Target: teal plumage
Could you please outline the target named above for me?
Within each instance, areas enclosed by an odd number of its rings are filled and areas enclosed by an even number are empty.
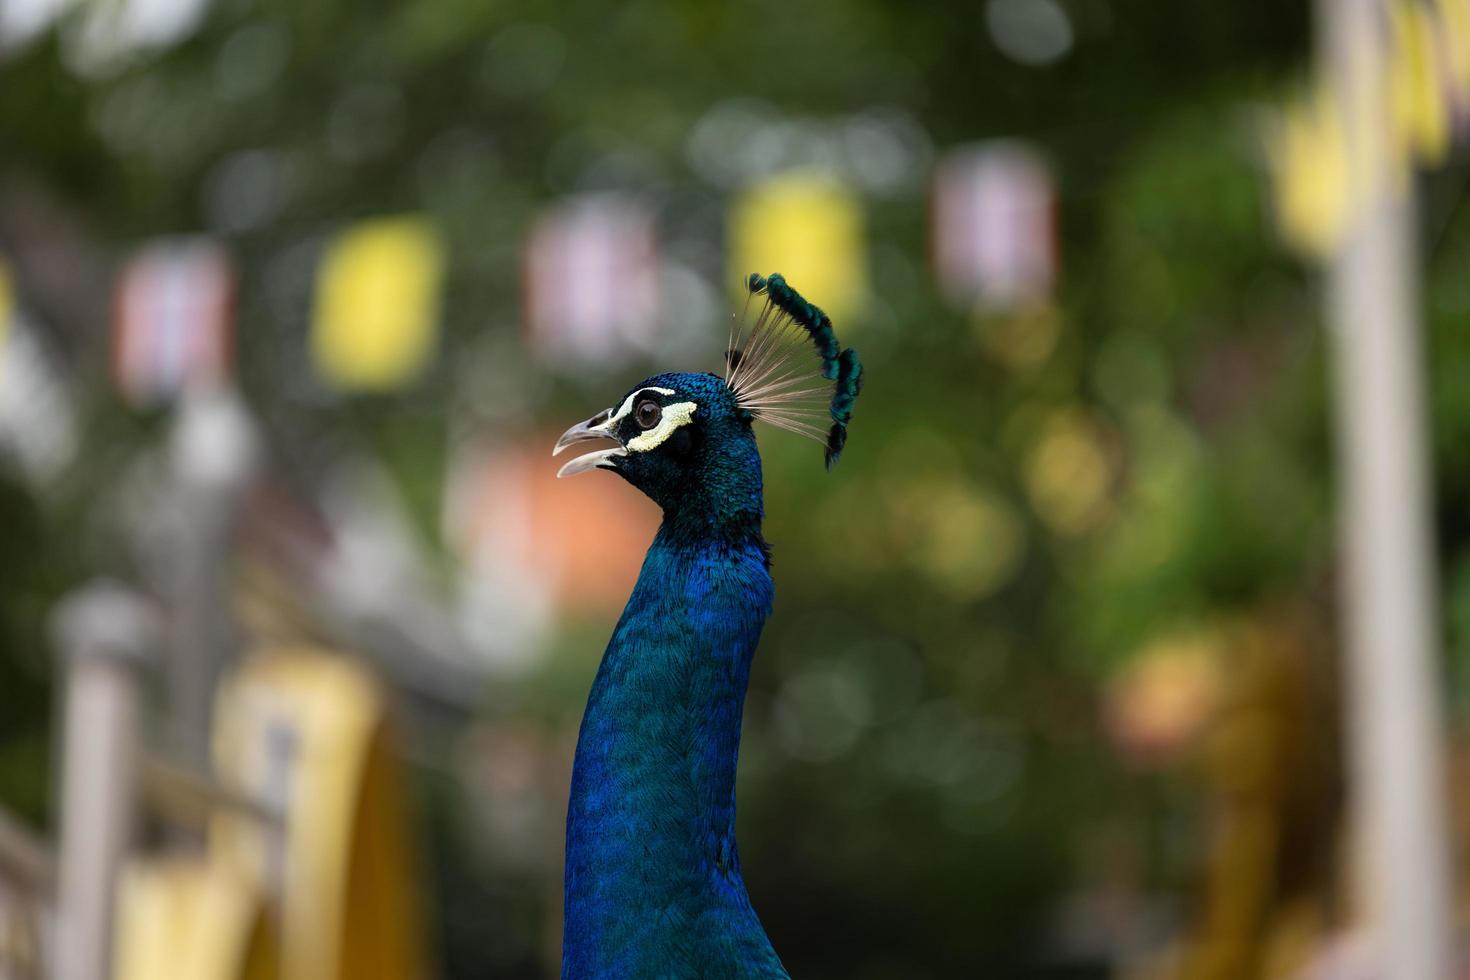
[[[835,465],[846,442],[848,424],[851,418],[853,407],[862,389],[862,366],[854,349],[846,348],[839,357],[839,369],[829,411],[834,422],[828,436],[825,461],[828,469]]]
[[[837,379],[840,348],[829,318],[821,309],[808,302],[787,284],[783,276],[778,273],[768,277],[752,274],[748,277],[747,284],[751,294],[766,294],[772,303],[807,330],[822,360],[822,376],[830,380]]]
[[[774,597],[768,548],[762,535],[763,497],[761,462],[751,424],[777,406],[766,383],[741,388],[713,374],[662,374],[633,388],[611,408],[568,430],[555,451],[586,440],[609,439],[614,447],[578,457],[564,467],[561,476],[596,468],[610,469],[661,505],[664,518],[594,679],[578,740],[567,819],[563,979],[633,978],[788,978],[746,894],[735,837],[735,779],[743,705],[756,646]],[[761,282],[785,314],[794,308],[826,364],[831,353],[831,419],[843,437],[862,379],[856,354],[840,350],[826,316],[773,276]],[[748,369],[747,378],[771,377],[769,351],[753,341],[743,370],[738,355],[730,358],[732,374]],[[764,390],[768,396],[742,403],[742,394]]]
[[[804,331],[816,349],[821,365],[821,378],[836,382],[827,410],[832,423],[825,436],[825,463],[829,470],[836,464],[846,443],[847,431],[854,405],[862,387],[862,367],[855,348],[841,348],[829,316],[794,290],[778,272],[766,277],[751,273],[745,282],[751,295],[765,295],[771,306]],[[792,390],[790,386],[782,388],[780,381],[786,379],[799,380],[799,376],[779,371],[785,365],[779,362],[777,368],[760,377],[764,388],[771,388],[771,373],[776,375],[776,394],[783,394]],[[785,355],[779,342],[763,348],[753,338],[753,346],[768,358]],[[766,330],[780,337],[785,321],[779,318]],[[763,316],[752,337],[768,322]],[[777,403],[790,412],[790,404]],[[751,396],[751,401],[758,401],[758,396]]]

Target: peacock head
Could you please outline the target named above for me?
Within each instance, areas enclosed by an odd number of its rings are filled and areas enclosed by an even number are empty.
[[[827,468],[835,464],[844,447],[853,406],[862,385],[862,367],[853,348],[841,349],[827,315],[797,294],[778,273],[767,277],[751,275],[746,282],[749,297],[765,297],[754,319],[747,310],[736,318],[726,356],[726,374],[663,373],[636,385],[611,407],[568,429],[556,443],[553,456],[573,445],[592,440],[610,440],[616,445],[573,458],[558,471],[562,477],[597,469],[613,470],[667,510],[694,500],[760,501],[760,461],[751,424],[758,420],[824,443]],[[808,353],[813,345],[818,355],[815,364]]]
[[[741,470],[753,467],[758,481],[759,465],[749,414],[740,410],[722,378],[712,374],[671,373],[654,376],[633,387],[613,406],[570,428],[556,443],[553,456],[575,444],[593,440],[611,440],[616,445],[577,456],[564,465],[557,475],[563,477],[596,469],[608,469],[618,474],[665,508],[716,481],[737,483]]]

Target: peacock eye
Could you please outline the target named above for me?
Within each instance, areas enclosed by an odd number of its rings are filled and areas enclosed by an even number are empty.
[[[634,412],[634,418],[639,427],[644,430],[650,429],[659,423],[662,415],[662,409],[658,402],[651,400],[644,400],[637,405]]]

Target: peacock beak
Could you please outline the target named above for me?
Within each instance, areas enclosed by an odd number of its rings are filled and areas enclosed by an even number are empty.
[[[558,440],[551,455],[556,456],[570,446],[582,442],[616,438],[608,428],[611,410],[604,410],[591,418],[568,429]],[[610,461],[628,453],[621,445],[612,448],[592,452],[570,459],[557,473],[558,478],[570,476],[598,468],[610,468]]]

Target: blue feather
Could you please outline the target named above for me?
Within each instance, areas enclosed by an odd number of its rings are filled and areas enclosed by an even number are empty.
[[[774,343],[763,337],[750,364],[739,350],[729,352],[727,371],[756,379],[753,386],[707,374],[663,374],[649,379],[563,438],[614,438],[622,447],[585,456],[619,475],[659,504],[665,516],[594,679],[577,744],[567,822],[563,980],[789,978],[752,908],[743,879],[735,837],[735,779],[743,707],[755,649],[774,600],[768,549],[761,532],[763,513],[761,463],[751,422],[758,418],[821,439],[820,410],[781,418],[792,383],[812,373],[778,374],[787,361],[772,360]],[[760,318],[775,340],[794,322],[809,336],[821,359],[821,376],[833,382],[825,447],[827,467],[839,460],[864,372],[854,349],[841,349],[827,315],[794,292],[779,274],[747,280],[752,293],[764,293],[780,315]]]
[[[676,390],[671,399],[695,399],[698,436],[679,452],[646,454],[617,472],[662,504],[665,519],[644,561],[636,586],[607,646],[588,700],[577,745],[567,823],[563,976],[567,980],[630,978],[788,978],[748,899],[735,842],[735,779],[743,707],[753,656],[774,597],[762,520],[761,464],[748,417],[742,417],[722,381],[713,375],[674,374],[651,379],[642,385]]]

